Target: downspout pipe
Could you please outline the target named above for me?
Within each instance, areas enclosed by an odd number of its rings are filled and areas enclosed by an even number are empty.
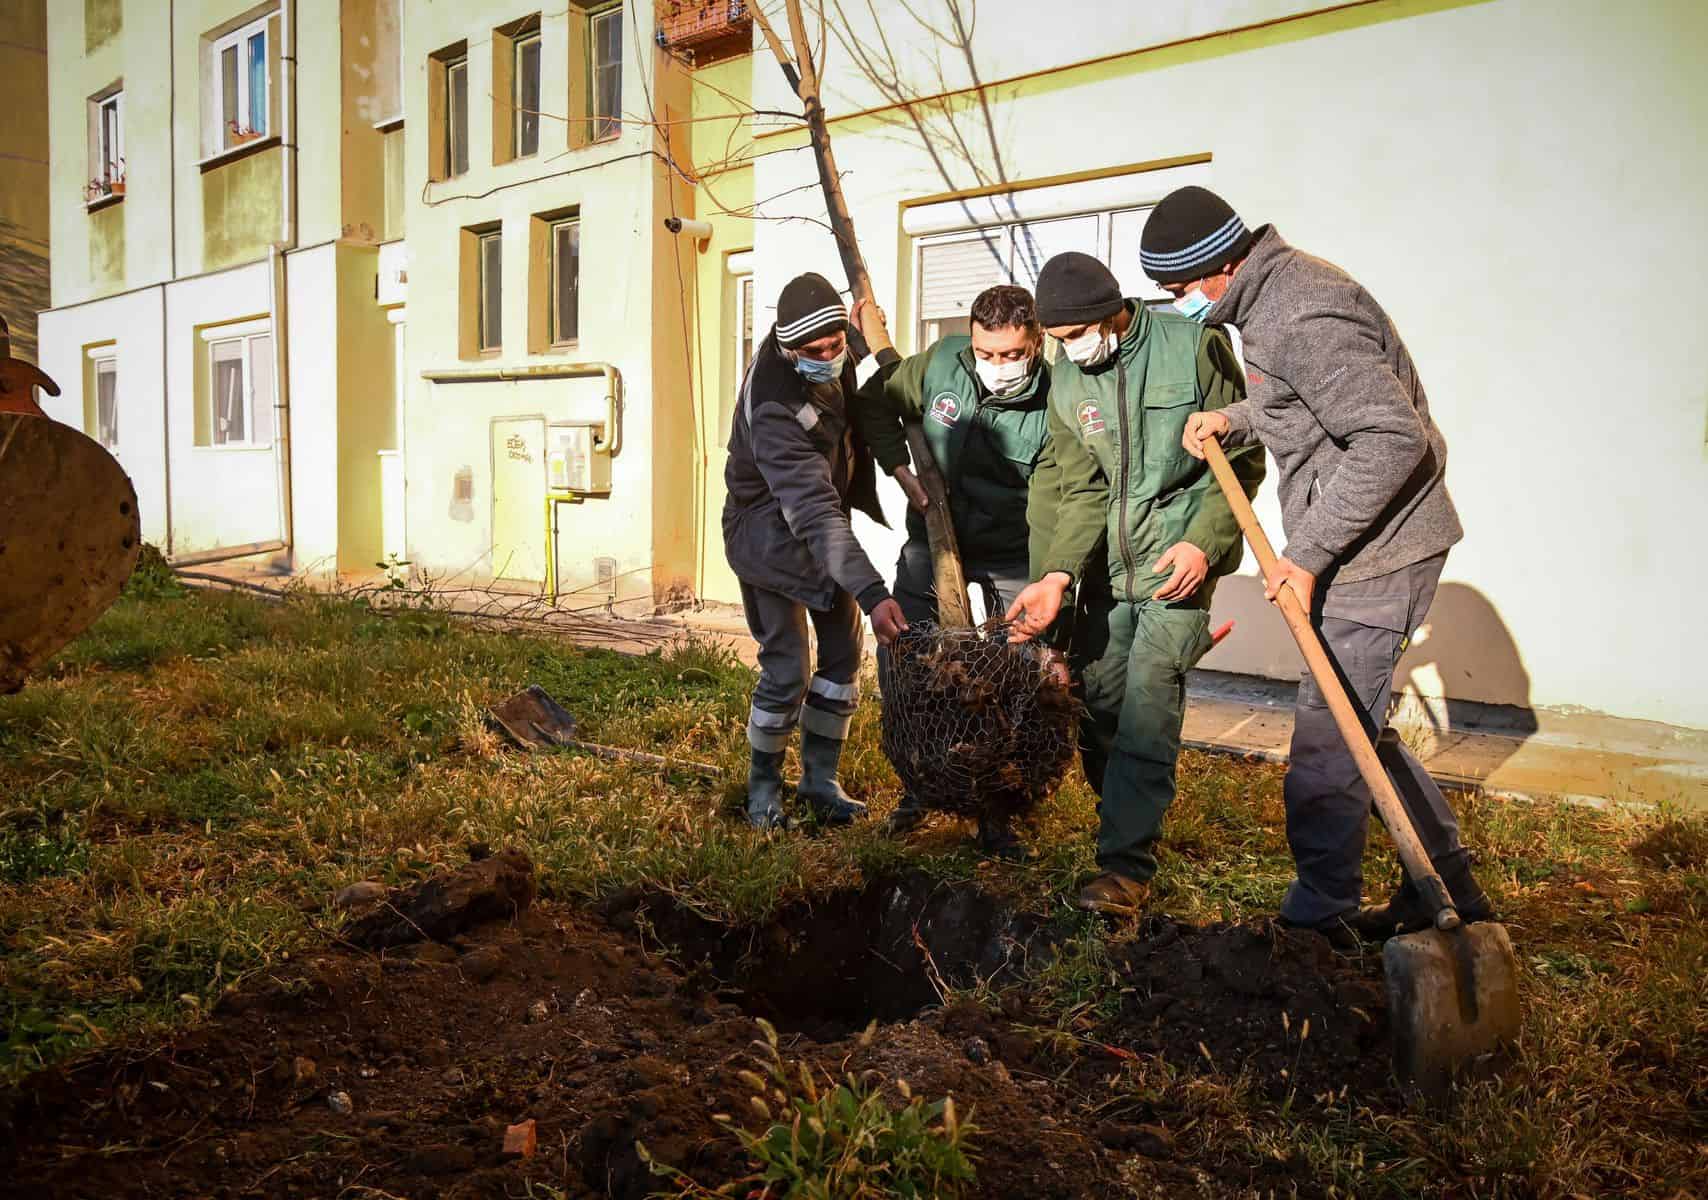
[[[288,279],[286,254],[298,246],[297,201],[298,194],[296,40],[297,0],[283,0],[281,7],[280,92],[281,132],[281,225],[279,241],[268,249],[272,308],[271,316],[274,369],[276,462],[281,520],[280,538],[287,548],[294,548],[294,501],[293,497],[289,349]]]

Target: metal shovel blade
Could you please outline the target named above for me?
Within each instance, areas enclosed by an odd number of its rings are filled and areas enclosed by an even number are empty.
[[[1486,921],[1449,931],[1430,930],[1389,938],[1383,954],[1389,1012],[1393,1032],[1394,1068],[1401,1083],[1435,1099],[1446,1095],[1456,1077],[1477,1074],[1492,1063],[1497,1052],[1516,1042],[1520,1023],[1516,960],[1506,926]]]
[[[575,737],[576,719],[538,685],[531,685],[489,709],[489,718],[519,745],[526,749],[561,746]]]

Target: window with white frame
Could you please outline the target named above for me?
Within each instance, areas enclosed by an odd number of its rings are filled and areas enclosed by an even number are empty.
[[[268,14],[214,40],[211,48],[213,77],[211,81],[215,116],[219,130],[219,149],[229,149],[267,136],[269,123],[269,90]]]
[[[123,91],[115,88],[90,100],[89,163],[88,199],[97,199],[114,194],[114,185],[123,183],[125,170],[123,140]]]
[[[992,285],[1012,283],[1034,290],[1040,268],[1052,256],[1072,249],[1091,255],[1112,268],[1126,295],[1139,297],[1151,305],[1168,303],[1170,298],[1145,277],[1139,264],[1139,237],[1152,206],[1148,205],[1044,219],[993,224],[918,239],[917,277],[920,348],[946,335],[970,332],[969,310],[978,294]]]
[[[722,443],[727,446],[732,427],[736,399],[754,356],[755,294],[750,251],[730,256],[729,269],[731,277],[729,297],[733,307],[730,316],[729,338],[730,370],[726,373],[720,397],[719,421]]]
[[[514,42],[513,94],[515,157],[532,156],[538,152],[541,102],[541,44],[538,28],[516,35]]]
[[[478,282],[477,350],[482,353],[497,352],[501,347],[502,319],[502,235],[499,230],[478,234]]]
[[[550,343],[555,347],[575,344],[579,337],[579,263],[580,251],[579,218],[571,218],[554,222],[550,229]]]
[[[200,444],[228,448],[263,448],[272,445],[274,422],[273,347],[270,324],[265,320],[238,325],[209,328],[202,331],[207,357],[207,393]]]
[[[736,376],[738,380],[744,378],[753,357],[754,337],[754,278],[750,273],[736,279],[736,283],[735,358]]]
[[[592,13],[589,17],[591,53],[589,58],[592,105],[592,140],[597,141],[615,137],[621,133],[621,120],[623,8],[618,5]]]
[[[118,449],[117,372],[116,352],[112,344],[89,350],[91,391],[85,406],[86,431],[107,450],[116,453]]]

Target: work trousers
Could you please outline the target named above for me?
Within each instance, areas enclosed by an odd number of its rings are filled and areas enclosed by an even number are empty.
[[[1330,585],[1319,595],[1313,620],[1343,686],[1351,697],[1427,853],[1449,885],[1469,877],[1468,856],[1460,842],[1456,819],[1437,785],[1387,721],[1395,671],[1413,632],[1422,622],[1434,596],[1445,560],[1445,553],[1372,580]],[[1301,675],[1288,770],[1284,782],[1287,834],[1298,874],[1280,905],[1283,919],[1311,926],[1357,910],[1362,898],[1362,866],[1373,799],[1309,669]]]
[[[1187,673],[1211,646],[1208,609],[1215,581],[1208,581],[1188,605],[1116,601],[1110,610],[1104,654],[1085,671],[1085,702],[1095,723],[1113,727],[1113,743],[1101,778],[1097,859],[1100,868],[1140,882],[1149,881],[1158,869],[1154,852],[1163,818],[1176,793],[1175,777],[1183,724]]]
[[[746,621],[757,643],[760,672],[751,703],[748,736],[753,749],[772,753],[783,751],[795,726],[834,740],[845,740],[858,700],[858,675],[864,639],[863,617],[851,594],[838,588],[831,609],[814,611],[784,595],[742,582],[741,591]],[[813,672],[808,622],[817,636],[817,670]]]

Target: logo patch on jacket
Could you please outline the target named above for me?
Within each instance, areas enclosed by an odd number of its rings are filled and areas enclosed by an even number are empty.
[[[1263,375],[1257,371],[1248,368],[1247,374],[1249,386],[1255,386],[1260,385],[1264,380]]]
[[[1095,400],[1085,400],[1079,407],[1077,416],[1083,437],[1088,437],[1103,433],[1105,429],[1105,424],[1099,407]]]
[[[956,424],[959,414],[959,401],[955,393],[944,391],[934,397],[930,404],[929,415],[931,419],[946,427],[952,427]]]

